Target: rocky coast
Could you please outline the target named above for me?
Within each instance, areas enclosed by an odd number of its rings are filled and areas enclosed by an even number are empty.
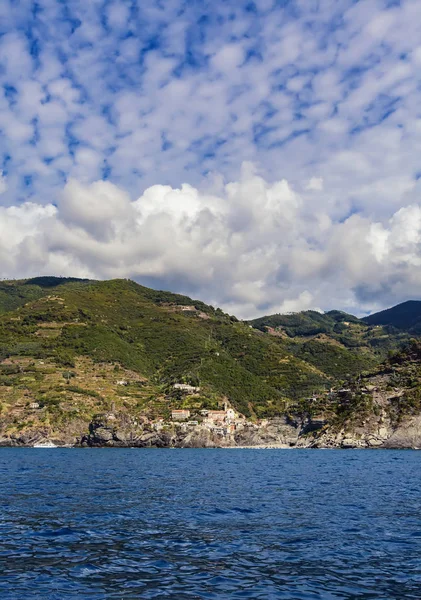
[[[265,420],[259,423],[242,421],[241,426],[230,432],[215,431],[203,424],[188,426],[182,423],[164,423],[143,425],[135,425],[126,420],[104,416],[91,422],[86,433],[65,432],[53,435],[45,429],[32,430],[25,433],[0,437],[0,446],[27,447],[49,440],[59,447],[110,448],[277,448],[285,449],[294,448],[340,448],[344,449],[357,448],[389,448],[400,449],[421,447],[421,416],[405,419],[398,427],[387,421],[373,420],[362,427],[344,428],[338,429],[321,419],[292,419],[286,416]]]

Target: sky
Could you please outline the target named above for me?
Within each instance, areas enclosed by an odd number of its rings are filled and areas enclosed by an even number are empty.
[[[209,0],[89,0],[0,0],[0,278],[20,278],[46,274],[104,279],[128,277],[148,286],[188,294],[245,319],[277,312],[339,309],[361,315],[410,299],[421,299],[421,4],[420,0]]]

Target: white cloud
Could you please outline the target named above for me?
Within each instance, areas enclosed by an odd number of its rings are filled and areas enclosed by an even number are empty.
[[[211,60],[212,66],[218,71],[224,72],[232,74],[232,71],[238,68],[244,60],[244,51],[241,45],[229,44],[218,50]]]
[[[0,214],[0,237],[1,277],[11,277],[47,273],[105,278],[130,277],[144,283],[185,293],[202,298],[246,318],[265,313],[337,307],[345,309],[369,309],[417,294],[421,289],[421,205],[414,203],[399,209],[385,223],[354,214],[341,223],[320,218],[314,205],[312,193],[299,195],[286,180],[269,183],[245,164],[241,180],[223,185],[218,192],[208,193],[186,184],[179,189],[160,185],[151,186],[134,202],[122,189],[107,181],[85,184],[72,180],[65,186],[57,206],[27,203],[17,207],[2,208]]]
[[[197,295],[248,316],[287,306],[303,306],[310,293],[309,306],[340,306],[358,310],[421,294],[415,267],[418,263],[419,149],[421,143],[420,0],[404,0],[390,8],[387,0],[308,3],[301,0],[281,7],[271,0],[256,3],[257,15],[241,2],[212,3],[205,14],[197,3],[187,3],[182,11],[175,0],[159,4],[147,1],[137,11],[121,0],[106,3],[75,1],[65,6],[52,0],[40,0],[40,11],[31,11],[30,4],[5,1],[0,5],[0,126],[2,137],[0,164],[8,180],[0,179],[2,232],[16,231],[20,213],[26,224],[4,261],[3,272],[12,277],[41,270],[104,277],[125,275]],[[209,182],[212,173],[231,183],[212,187]],[[240,170],[243,163],[256,163],[256,171]],[[34,259],[25,264],[25,253]]]
[[[323,178],[321,177],[312,177],[308,182],[306,185],[306,190],[321,191],[323,190]]]
[[[306,291],[301,292],[297,298],[293,299],[288,299],[283,302],[280,307],[278,312],[282,314],[286,313],[297,312],[305,310],[314,309],[312,304],[313,300],[313,296],[309,291],[305,290]]]
[[[64,189],[59,205],[59,213],[65,223],[79,227],[95,237],[102,239],[114,231],[117,225],[133,218],[131,203],[128,195],[109,182],[98,181],[88,186],[84,186],[74,180],[70,180]]]

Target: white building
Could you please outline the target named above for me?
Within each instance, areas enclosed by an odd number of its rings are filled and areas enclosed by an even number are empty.
[[[226,417],[227,421],[231,421],[235,419],[235,412],[232,408],[228,408],[226,411]]]
[[[189,418],[190,416],[190,410],[182,409],[180,410],[172,410],[172,420],[184,420]]]
[[[195,393],[200,392],[200,387],[192,386],[187,384],[176,383],[173,387],[174,389],[183,391],[184,392],[192,394]]]

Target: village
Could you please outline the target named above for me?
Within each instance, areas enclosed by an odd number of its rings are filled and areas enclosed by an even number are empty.
[[[171,387],[173,392],[179,392],[179,407],[172,407],[166,417],[157,414],[153,419],[144,417],[143,424],[148,426],[152,430],[158,433],[169,429],[174,428],[182,435],[196,430],[207,431],[212,435],[228,439],[230,436],[245,430],[257,430],[264,429],[269,423],[268,419],[263,419],[251,421],[232,407],[226,398],[222,407],[215,410],[204,408],[194,407],[194,402],[186,404],[185,399],[193,400],[201,394],[201,387],[183,383],[174,383]],[[313,426],[317,428],[323,426],[326,422],[325,414],[317,411],[321,404],[325,407],[338,402],[344,405],[348,403],[352,391],[347,388],[331,389],[322,393],[314,392],[310,397],[306,398],[308,409],[313,413],[311,419]],[[128,381],[116,381],[117,385],[127,385]],[[365,387],[361,393],[368,393]]]
[[[219,436],[226,436],[233,433],[238,429],[242,429],[246,420],[245,416],[238,413],[225,400],[223,409],[215,410],[200,409],[196,410],[185,408],[171,409],[170,423],[163,418],[159,418],[151,425],[155,431],[159,431],[170,424],[174,425],[182,431],[186,431],[200,426]],[[172,386],[173,390],[180,392],[184,396],[193,396],[200,393],[200,387],[181,383],[177,383]]]

